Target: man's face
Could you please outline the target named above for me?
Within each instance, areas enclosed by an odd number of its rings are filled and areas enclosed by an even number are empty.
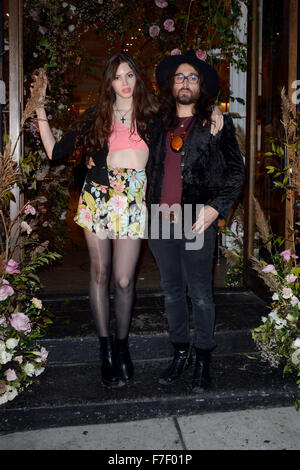
[[[175,76],[178,74],[182,74],[185,76],[193,76],[195,83],[186,79],[181,83],[175,83],[176,77],[174,77],[173,91],[173,95],[175,99],[178,103],[187,105],[192,104],[196,102],[200,95],[200,80],[195,79],[195,75],[199,76],[198,72],[192,65],[188,64],[182,64],[176,69]]]

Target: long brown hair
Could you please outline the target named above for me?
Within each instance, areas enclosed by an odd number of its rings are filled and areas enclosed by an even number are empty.
[[[112,130],[112,125],[113,107],[116,97],[112,86],[112,82],[115,78],[118,67],[122,63],[127,63],[135,74],[136,78],[136,82],[133,94],[133,100],[132,123],[131,131],[133,131],[135,123],[140,136],[145,136],[147,129],[147,123],[157,111],[158,107],[156,97],[149,92],[141,76],[141,74],[134,60],[128,55],[124,53],[117,53],[108,60],[103,71],[98,100],[95,106],[86,112],[78,121],[74,128],[83,131],[83,143],[86,148],[103,148],[108,141]]]

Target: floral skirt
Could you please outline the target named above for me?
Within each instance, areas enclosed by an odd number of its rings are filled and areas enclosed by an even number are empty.
[[[145,233],[146,219],[147,212],[145,200],[146,186],[147,182],[145,169],[112,168],[108,165],[109,186],[100,185],[86,178],[81,193],[77,213],[74,219],[76,223],[88,231],[96,233],[101,238],[120,238],[124,237],[139,238],[143,238]]]

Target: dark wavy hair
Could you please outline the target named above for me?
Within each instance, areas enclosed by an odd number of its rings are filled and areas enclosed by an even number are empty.
[[[174,76],[178,66],[170,72],[169,77],[165,85],[161,90],[160,99],[160,111],[166,129],[174,129],[179,123],[176,110],[176,101],[173,95]],[[204,120],[210,124],[212,112],[215,102],[215,98],[210,95],[207,91],[204,78],[200,71],[196,70],[200,78],[200,95],[194,106],[194,114],[197,122],[202,123]]]
[[[122,53],[117,53],[108,60],[103,71],[98,99],[96,105],[88,110],[81,116],[73,127],[81,132],[81,141],[86,149],[95,149],[103,148],[108,141],[112,131],[112,126],[113,106],[116,100],[115,93],[112,86],[112,82],[115,78],[118,67],[122,63],[127,63],[135,74],[136,78],[136,84],[133,93],[133,107],[131,132],[133,132],[135,123],[138,133],[147,137],[147,124],[158,110],[157,98],[149,92],[138,68],[135,62],[128,54]]]

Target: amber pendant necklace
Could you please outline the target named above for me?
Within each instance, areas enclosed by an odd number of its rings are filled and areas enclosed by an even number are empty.
[[[182,135],[175,135],[173,130],[170,132],[171,142],[170,140],[170,145],[173,151],[178,152],[182,149],[184,143],[184,139],[186,135],[194,120],[194,117],[193,117],[190,122],[186,129],[180,134]]]

